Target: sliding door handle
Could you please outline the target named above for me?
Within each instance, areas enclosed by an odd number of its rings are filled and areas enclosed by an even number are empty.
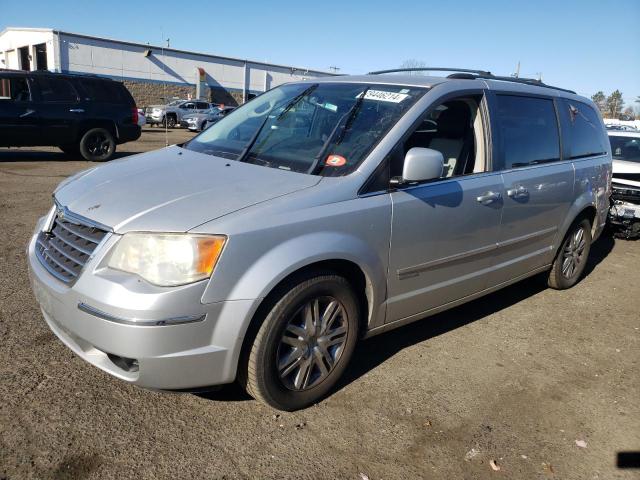
[[[477,197],[477,202],[484,205],[488,205],[500,200],[502,196],[499,192],[488,191]]]
[[[512,198],[524,198],[529,196],[529,192],[528,189],[521,185],[514,188],[508,189],[507,191],[507,195]]]
[[[75,109],[70,109],[69,112],[74,113],[84,113],[85,111],[84,109],[80,108],[73,108]]]

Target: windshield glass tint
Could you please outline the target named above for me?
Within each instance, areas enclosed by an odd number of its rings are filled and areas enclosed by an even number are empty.
[[[620,136],[609,135],[609,138],[612,150],[613,159],[640,163],[640,134],[638,137]]]
[[[208,154],[292,171],[330,176],[341,176],[353,171],[378,142],[426,90],[422,88],[409,88],[401,86],[342,83],[304,83],[284,85],[267,92],[229,114],[186,145],[185,148]]]

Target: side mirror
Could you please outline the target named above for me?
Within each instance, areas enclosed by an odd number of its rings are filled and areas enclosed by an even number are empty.
[[[436,150],[426,148],[414,147],[409,150],[405,157],[403,169],[402,178],[399,183],[419,182],[436,179],[442,176],[444,164],[444,159],[442,153]]]

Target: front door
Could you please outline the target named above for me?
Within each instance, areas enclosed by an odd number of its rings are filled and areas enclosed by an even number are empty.
[[[0,74],[0,146],[24,146],[33,145],[38,138],[40,133],[37,113],[32,100],[28,81],[24,76]]]
[[[490,168],[488,144],[484,133],[488,128],[488,121],[482,116],[483,94],[479,94],[450,99],[427,111],[420,124],[404,141],[400,153],[401,163],[406,152],[413,147],[430,148],[442,152],[445,162],[442,178],[433,182],[402,187],[391,194],[393,211],[388,280],[387,323],[423,313],[486,289],[486,277],[497,242],[503,201],[502,196],[503,184],[501,175]],[[401,169],[396,166],[390,175],[398,175]]]
[[[494,123],[494,140],[497,169],[502,171],[504,182],[504,203],[499,240],[491,275],[491,283],[496,285],[513,279],[550,264],[555,254],[554,243],[571,203],[574,183],[574,170],[571,161],[561,161],[559,131],[554,101],[550,98],[497,94],[490,101]]]

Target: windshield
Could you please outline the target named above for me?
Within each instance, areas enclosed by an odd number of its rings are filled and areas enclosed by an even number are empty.
[[[609,138],[611,145],[613,159],[626,161],[640,163],[640,136],[636,137],[618,136],[610,135]]]
[[[427,89],[421,88],[411,88],[400,86],[341,83],[299,83],[280,86],[263,94],[230,113],[204,132],[186,144],[184,148],[216,156],[292,171],[330,176],[344,175],[354,170],[378,142]]]

